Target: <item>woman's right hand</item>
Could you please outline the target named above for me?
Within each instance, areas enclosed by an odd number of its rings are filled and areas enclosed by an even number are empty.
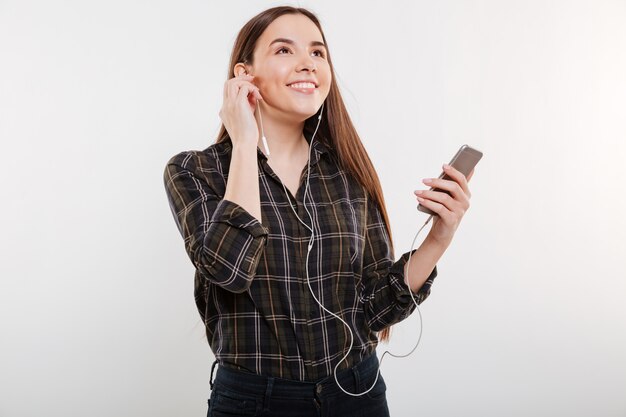
[[[252,83],[253,75],[241,74],[238,76],[230,79],[225,82],[223,96],[223,103],[219,115],[231,139],[233,146],[238,145],[248,145],[256,147],[259,137],[258,126],[254,115],[257,104],[256,99],[262,100],[258,87]]]

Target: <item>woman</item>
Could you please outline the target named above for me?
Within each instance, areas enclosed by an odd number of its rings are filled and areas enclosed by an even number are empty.
[[[335,416],[388,416],[385,381],[378,373],[377,341],[388,339],[390,326],[408,317],[428,296],[437,271],[436,264],[450,243],[470,200],[466,177],[450,167],[445,171],[455,181],[434,179],[428,185],[452,192],[423,191],[417,200],[437,214],[430,232],[407,266],[408,252],[395,262],[389,224],[378,176],[351,122],[337,86],[326,40],[317,17],[304,8],[276,7],[256,15],[241,30],[235,42],[219,115],[223,122],[216,143],[201,151],[184,151],[169,159],[164,175],[168,199],[187,252],[196,269],[195,298],[218,367],[209,400],[209,415]]]

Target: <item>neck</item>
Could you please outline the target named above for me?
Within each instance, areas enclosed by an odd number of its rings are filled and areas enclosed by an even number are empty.
[[[308,143],[303,135],[304,122],[296,122],[286,119],[276,119],[264,112],[262,115],[262,124],[257,117],[259,135],[258,146],[265,155],[266,151],[262,138],[264,132],[271,154],[272,160],[282,160],[286,161],[296,157],[301,153],[303,149],[308,149]]]

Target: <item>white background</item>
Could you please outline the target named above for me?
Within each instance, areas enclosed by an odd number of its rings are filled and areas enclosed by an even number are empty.
[[[424,332],[419,348],[407,359],[386,356],[382,366],[393,416],[626,416],[626,224],[626,169],[626,1],[455,1],[374,3],[325,1],[290,3],[310,8],[321,20],[336,68],[337,80],[359,132],[379,172],[390,212],[397,256],[409,249],[414,234],[427,217],[415,210],[414,189],[425,188],[420,179],[435,176],[461,145],[467,143],[485,152],[471,182],[472,205],[438,266],[439,274],[430,297],[422,306]],[[0,269],[0,416],[206,416],[209,372],[213,360],[193,298],[193,271],[168,205],[161,177],[167,160],[182,150],[207,148],[216,139],[222,95],[231,49],[239,27],[261,10],[283,3],[261,1],[72,1],[56,2],[1,0],[0,7],[1,264]],[[409,351],[417,339],[418,314],[394,327],[391,344],[379,346],[400,354]]]

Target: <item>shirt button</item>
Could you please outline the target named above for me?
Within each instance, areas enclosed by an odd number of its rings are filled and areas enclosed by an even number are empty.
[[[318,385],[316,389],[317,394],[321,394],[322,390],[322,385]]]

